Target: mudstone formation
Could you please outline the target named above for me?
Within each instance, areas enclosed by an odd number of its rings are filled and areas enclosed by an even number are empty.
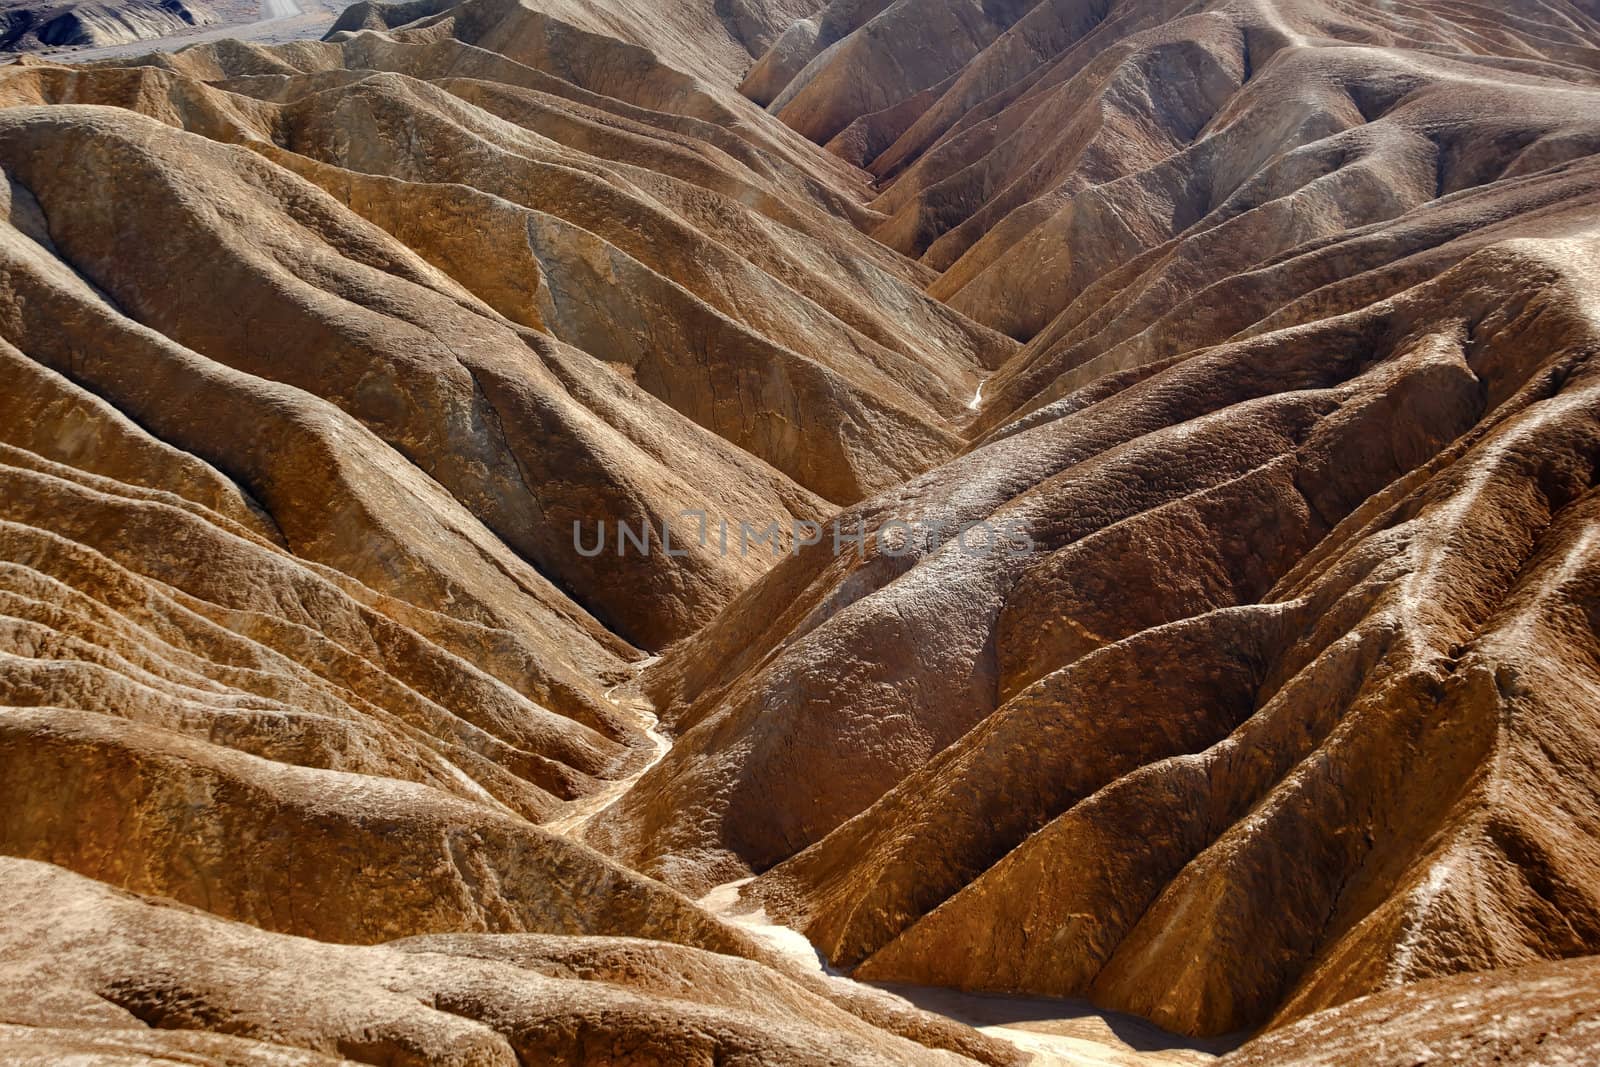
[[[3,0],[0,4],[0,52],[19,52],[83,46],[92,47],[156,39],[221,21],[209,4],[198,0],[121,0],[115,3],[54,3],[49,0]]]
[[[0,1058],[9,1062],[1022,1064],[1026,1050],[879,990],[886,983],[1087,1001],[1195,1038],[1231,1035],[1237,1065],[1581,1062],[1600,1036],[1600,6],[1586,0],[408,0],[351,6],[324,40],[261,47],[227,41],[74,67],[28,59],[0,69],[0,889]],[[573,525],[653,527],[683,514],[783,532],[774,552],[680,536],[677,551],[577,551]],[[799,930],[838,973],[823,975],[697,901],[737,883],[735,908]],[[952,536],[975,523],[1016,531],[1028,550]],[[860,544],[797,535],[830,524],[863,532]]]

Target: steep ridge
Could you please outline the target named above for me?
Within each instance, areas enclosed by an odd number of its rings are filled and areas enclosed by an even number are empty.
[[[653,646],[690,633],[761,569],[760,561],[703,552],[587,562],[572,551],[571,522],[607,516],[638,524],[697,508],[734,521],[816,519],[827,512],[822,499],[848,502],[951,454],[959,442],[941,423],[961,408],[975,373],[1002,360],[1010,345],[931,302],[881,264],[894,260],[820,239],[853,230],[830,215],[795,210],[722,152],[667,135],[516,86],[451,76],[427,83],[396,73],[327,79],[349,49],[352,63],[451,70],[460,66],[526,69],[453,43],[421,47],[362,41],[289,49],[310,73],[247,77],[225,83],[289,102],[266,102],[147,68],[81,71],[24,68],[6,90],[14,101],[106,100],[256,151],[243,153],[183,135],[165,135],[149,157],[151,176],[178,161],[218,169],[205,195],[238,203],[263,198],[261,177],[299,191],[288,171],[301,173],[419,247],[433,278],[406,296],[417,303],[410,329],[433,334],[442,358],[472,362],[458,377],[468,395],[453,394],[420,356],[357,390],[369,368],[356,357],[341,405],[367,425],[385,426],[398,389],[411,399],[405,420],[385,432],[432,443],[414,446],[464,471],[431,471],[503,539],[631,640]],[[30,155],[56,227],[78,220],[69,257],[118,302],[190,347],[256,368],[276,340],[260,327],[182,319],[153,280],[173,275],[197,298],[253,286],[301,253],[291,242],[270,264],[238,234],[283,216],[270,191],[261,216],[222,226],[191,225],[190,203],[154,204],[120,231],[98,226],[87,216],[112,168],[79,171],[70,185],[53,174],[84,137],[155,138],[134,116],[101,114],[72,124],[59,108],[37,118],[58,156]],[[544,389],[578,393],[601,425],[582,429],[560,404],[534,418],[534,396],[469,396],[518,373],[496,353],[531,349],[548,364]],[[488,239],[522,264],[525,282],[514,285],[441,226],[418,223],[442,214],[484,219]],[[393,245],[350,212],[325,201],[326,241]],[[227,59],[250,70],[254,53],[210,46],[184,53],[178,62],[214,76]],[[587,514],[568,491],[548,500],[554,469],[571,481],[588,461],[600,464]],[[679,470],[723,470],[707,495],[670,474],[670,449],[693,449]],[[500,420],[497,434],[527,433],[526,445],[471,437],[500,405],[523,404]],[[477,404],[471,421],[424,426],[429,414]],[[322,324],[321,344],[342,343],[359,318]],[[437,270],[454,270],[506,314],[470,298]],[[548,339],[550,333],[621,371],[620,379]],[[656,161],[660,171],[607,161],[606,154]],[[314,291],[339,284],[288,265]],[[152,233],[176,234],[193,247],[168,250]],[[320,270],[363,271],[345,256]],[[531,448],[539,436],[560,444],[557,450]]]
[[[503,0],[490,4],[459,4],[451,0],[404,0],[398,4],[365,0],[348,8],[332,31],[436,26],[441,22],[453,24],[450,31],[469,40],[511,55],[523,33],[521,22],[532,12],[558,20],[562,26],[558,52],[565,52],[573,29],[646,49],[676,71],[705,76],[715,85],[724,89],[737,83],[754,59],[768,50],[787,26],[815,12],[821,0],[722,0],[713,4],[684,0],[649,3],[640,0],[543,0],[531,6]]]
[[[1596,979],[1593,958],[1431,981],[1362,1000],[1259,1038],[1223,1061],[1228,1067],[1306,1067],[1360,1062],[1380,1066],[1425,1063],[1547,1063],[1580,1062],[1593,1051],[1597,1039],[1595,1018],[1588,1009]]]
[[[8,917],[6,1024],[17,1054],[262,1056],[291,1049],[370,1062],[436,1055],[460,1038],[491,1060],[585,1061],[612,1047],[659,1058],[825,1062],[852,1048],[879,1062],[1018,1062],[1015,1049],[891,998],[805,973],[666,887],[548,829],[639,771],[656,744],[610,695],[650,650],[691,634],[765,571],[805,524],[955,454],[967,397],[1017,346],[924,295],[930,273],[864,236],[855,175],[724,88],[712,90],[637,47],[504,3],[416,28],[265,48],[231,42],[76,68],[31,61],[0,69],[0,362],[0,604],[0,837],[14,896],[38,897],[44,910]],[[516,950],[501,941],[453,954],[410,994],[378,993],[402,956],[340,949],[442,934],[558,936],[549,966],[595,986],[588,1008],[556,1009],[575,992],[477,957]],[[679,523],[684,513],[781,530],[776,546],[724,554]],[[468,1011],[451,998],[486,982],[532,998],[515,1020],[487,1000]],[[137,1036],[141,1025],[228,1031],[239,1043]],[[321,975],[266,1006],[264,974]],[[72,1030],[108,1001],[121,1007],[92,1016],[122,1036],[102,1044]],[[444,1014],[384,1029],[420,996]],[[621,551],[619,521],[647,536],[652,551]],[[579,550],[601,522],[614,537],[599,554]],[[495,52],[468,40],[490,27],[506,35]],[[121,906],[133,935],[107,948]],[[83,878],[170,902],[155,908]],[[302,1020],[292,1035],[244,1019]],[[208,969],[236,952],[258,968]],[[110,925],[73,928],[82,912]]]
[[[6,976],[0,1011],[28,1025],[0,1027],[0,1047],[9,1059],[35,1051],[42,1059],[81,1049],[85,1055],[169,1056],[180,1062],[553,1063],[624,1062],[832,1063],[960,1065],[974,1061],[876,1028],[792,980],[756,963],[706,951],[621,938],[455,935],[413,938],[383,946],[344,946],[278,935],[110,888],[47,865],[4,858],[0,878],[19,905],[0,937],[0,972]]]
[[[938,0],[896,0],[834,44],[785,86],[788,94],[816,98],[796,116],[797,103],[779,95],[776,113],[806,130],[828,114],[827,129],[846,119],[866,127],[833,147],[894,182],[875,205],[896,217],[881,233],[944,272],[982,240],[984,247],[942,281],[941,290],[953,296],[1026,236],[1057,250],[1068,200],[1084,190],[1145,169],[1196,137],[1240,85],[1268,66],[1279,52],[1329,45],[1450,55],[1477,68],[1593,80],[1593,14],[1560,0],[1534,0],[1509,6],[1288,3],[1253,0],[1201,3],[1155,0],[1074,0],[985,6],[985,30],[947,49],[927,48],[917,34],[964,8]],[[908,73],[914,88],[895,86],[873,76],[881,67]],[[860,94],[883,85],[880,107],[861,106]],[[1007,260],[1014,271],[1028,258],[1021,250]],[[860,152],[862,136],[873,144],[870,155]],[[1284,147],[1260,138],[1272,153]],[[1281,139],[1292,127],[1272,131]]]
[[[1265,1029],[1238,1060],[1393,1057],[1396,1039],[1518,1063],[1582,1040],[1593,968],[1600,946],[1600,688],[1594,491],[1600,444],[1600,15],[1587,0],[1356,2],[1352,0],[863,0],[637,4],[627,0],[423,0],[354,6],[326,40],[258,48],[232,41],[73,68],[31,61],[0,70],[0,883],[26,906],[0,926],[0,1054],[263,1061],[1021,1062],[1018,1049],[849,981],[810,973],[692,901],[728,884],[859,980],[1082,999],[1196,1036]],[[697,523],[776,530],[775,545],[725,549]],[[1463,1035],[1508,1010],[1523,1020],[1474,1044]],[[619,521],[653,545],[628,551]]]
[[[1196,1035],[1283,1024],[1355,998],[1438,976],[1600,952],[1600,785],[1594,778],[1593,505],[1597,334],[1596,21],[1574,5],[1353,5],[1290,3],[1036,5],[1002,39],[1040,49],[1035,62],[961,60],[971,84],[919,144],[881,162],[886,239],[944,272],[929,291],[1029,343],[989,381],[966,454],[844,514],[866,531],[864,553],[819,546],[782,563],[645,675],[677,743],[589,832],[590,842],[690,893],[758,873],[742,894],[861,978],[1079,997]],[[843,36],[808,64],[808,87],[859,84],[871,69]],[[974,522],[1025,532],[1031,552],[973,551],[953,535]],[[943,258],[932,250],[970,217],[986,245]],[[904,38],[880,27],[861,48],[892,48]],[[942,180],[960,215],[936,216]],[[910,3],[867,19],[911,19]]]
[[[147,40],[219,22],[218,14],[206,3],[177,0],[138,0],[115,4],[91,3],[35,3],[30,0],[11,0],[0,7],[0,51],[19,52],[58,47],[92,47]]]

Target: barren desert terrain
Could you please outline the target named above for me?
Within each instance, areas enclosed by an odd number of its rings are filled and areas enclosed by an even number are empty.
[[[273,0],[249,24],[0,66],[0,900],[0,1063],[429,1064],[1551,1065],[1600,1061],[1600,9],[1589,0],[431,0],[332,5]]]

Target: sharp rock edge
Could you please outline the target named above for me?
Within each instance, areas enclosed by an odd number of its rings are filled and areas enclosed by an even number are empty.
[[[0,68],[0,872],[0,1057],[21,1062],[1020,1063],[1042,1040],[1009,1017],[980,1031],[854,981],[1093,1001],[1127,1038],[1063,1030],[1047,1049],[1119,1062],[1201,1060],[1231,1033],[1235,1063],[1563,1063],[1593,1049],[1600,925],[1600,367],[1600,14],[1591,1],[957,0],[417,0],[351,6],[324,39],[265,46],[226,41],[73,67],[31,59]],[[833,522],[867,531],[861,553],[783,542],[777,557],[680,538],[681,554],[574,551],[574,523],[651,524],[687,512],[759,527]],[[888,533],[985,522],[1026,532],[1027,556]]]

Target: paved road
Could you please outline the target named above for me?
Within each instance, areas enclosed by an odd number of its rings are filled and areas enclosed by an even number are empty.
[[[260,0],[260,19],[252,23],[211,26],[166,38],[52,53],[45,57],[55,62],[75,63],[92,60],[133,57],[159,51],[173,51],[197,44],[228,38],[235,38],[255,44],[275,44],[295,40],[317,39],[326,33],[338,13],[348,6],[351,0]]]

